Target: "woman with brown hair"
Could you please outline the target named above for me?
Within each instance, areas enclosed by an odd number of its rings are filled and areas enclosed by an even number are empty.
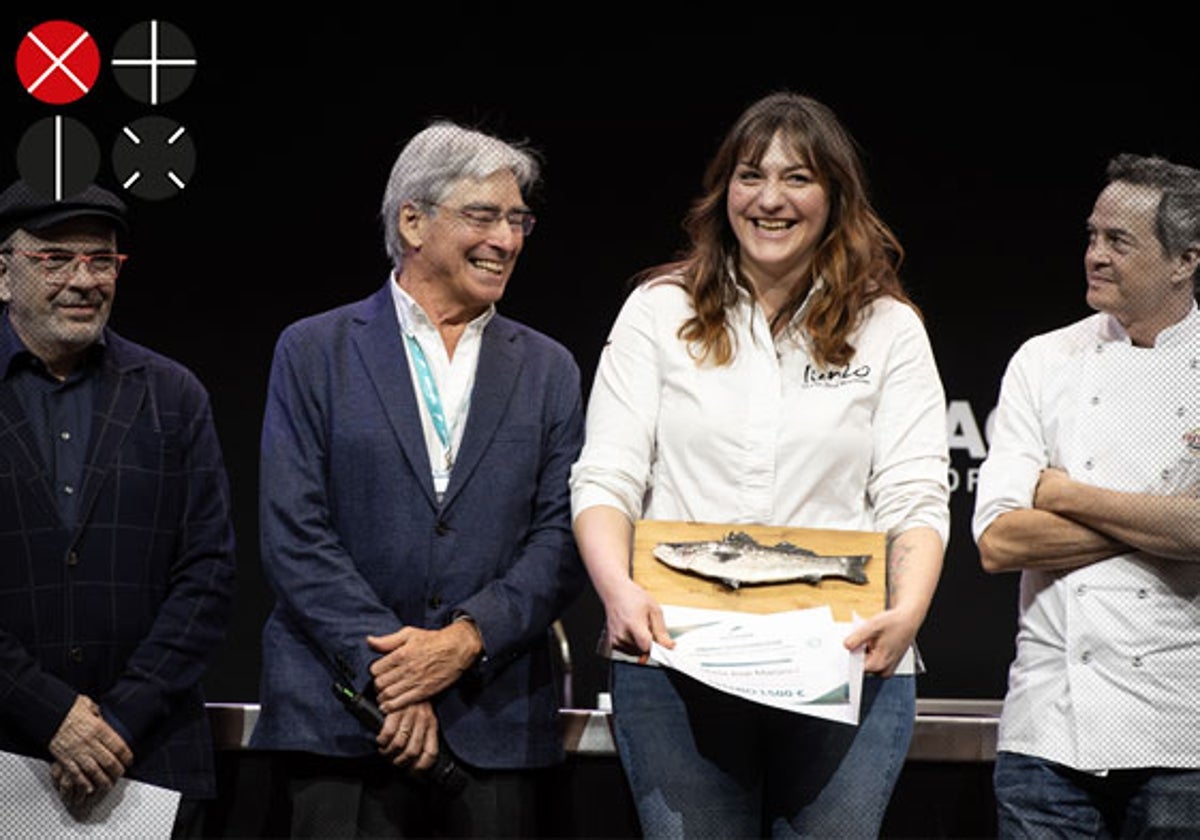
[[[828,107],[808,97],[782,91],[753,103],[736,121],[706,171],[703,191],[684,223],[692,244],[681,260],[643,272],[619,314],[601,356],[588,408],[586,443],[571,478],[575,534],[593,583],[605,606],[607,641],[616,652],[643,655],[654,641],[670,647],[659,604],[629,576],[632,523],[640,518],[887,531],[888,604],[847,636],[846,647],[866,649],[860,723],[852,726],[762,706],[713,689],[670,670],[614,660],[611,679],[617,745],[646,836],[876,835],[909,745],[915,713],[914,641],[937,584],[949,525],[944,391],[920,316],[900,285],[901,244],[870,206],[855,143]]]

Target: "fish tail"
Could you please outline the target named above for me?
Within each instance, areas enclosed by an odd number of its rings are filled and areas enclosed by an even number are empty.
[[[868,580],[865,570],[866,563],[870,558],[866,555],[858,555],[846,557],[846,578],[852,582],[858,584],[866,584]]]

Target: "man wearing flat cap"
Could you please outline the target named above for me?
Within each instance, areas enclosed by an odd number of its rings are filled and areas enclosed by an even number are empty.
[[[117,248],[117,234],[126,230],[126,207],[115,195],[94,185],[66,201],[52,203],[19,181],[0,194],[0,749],[47,759],[54,786],[72,809],[89,809],[123,776],[182,792],[175,834],[199,833],[204,815],[199,801],[215,795],[211,740],[200,683],[206,662],[223,639],[233,586],[234,554],[227,481],[206,391],[185,367],[117,335],[106,326],[124,256]]]

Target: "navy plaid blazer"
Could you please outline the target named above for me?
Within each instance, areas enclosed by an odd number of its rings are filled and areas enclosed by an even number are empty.
[[[50,759],[47,746],[79,693],[92,697],[127,740],[135,758],[127,776],[205,799],[215,794],[211,738],[200,684],[205,664],[224,638],[234,583],[234,546],[227,480],[206,390],[186,368],[106,330],[76,523],[63,523],[54,499],[53,478],[43,460],[35,435],[10,383],[0,379],[0,749]],[[6,370],[13,348],[0,343],[0,373]],[[11,330],[0,309],[0,330]]]

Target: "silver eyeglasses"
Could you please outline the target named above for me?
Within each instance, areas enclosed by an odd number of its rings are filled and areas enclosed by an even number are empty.
[[[529,236],[535,227],[536,217],[530,209],[515,208],[505,212],[495,205],[479,204],[470,204],[460,207],[455,207],[428,200],[427,204],[454,212],[471,226],[484,230],[491,229],[503,219],[513,230],[520,230],[524,236]]]

